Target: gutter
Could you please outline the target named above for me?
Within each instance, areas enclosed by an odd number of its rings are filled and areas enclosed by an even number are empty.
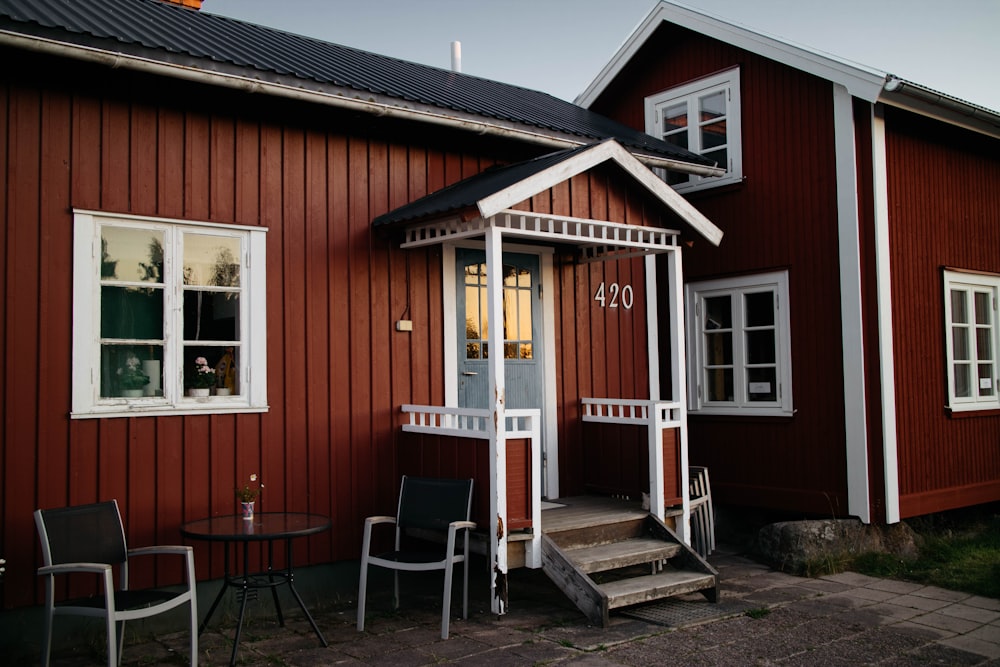
[[[982,133],[1000,138],[1000,113],[899,78],[889,73],[883,85],[883,94],[879,96],[880,100],[893,106],[898,106]]]
[[[220,87],[254,94],[258,93],[376,115],[393,117],[452,128],[479,134],[513,139],[558,149],[576,148],[593,142],[588,140],[564,138],[525,128],[509,127],[479,119],[460,118],[439,112],[412,108],[330,92],[316,91],[274,82],[267,82],[245,76],[207,71],[193,67],[163,62],[147,58],[8,31],[0,29],[0,45],[50,55],[104,65],[113,69],[121,68]],[[649,167],[656,167],[703,176],[720,176],[725,174],[725,169],[696,165],[682,161],[645,154],[635,154],[636,158]]]

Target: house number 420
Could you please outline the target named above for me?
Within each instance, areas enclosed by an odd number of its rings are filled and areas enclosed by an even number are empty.
[[[605,284],[601,282],[594,297],[595,301],[599,302],[602,308],[607,307],[616,308],[620,305],[626,309],[631,309],[634,298],[632,286],[627,284],[620,287],[618,283]]]

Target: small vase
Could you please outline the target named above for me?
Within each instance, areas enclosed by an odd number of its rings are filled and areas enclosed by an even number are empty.
[[[249,502],[241,502],[241,515],[244,520],[252,520],[254,515],[254,500]]]
[[[209,388],[189,388],[188,395],[192,397],[207,397],[210,395],[211,389]]]
[[[142,397],[144,394],[143,388],[137,389],[122,389],[121,392],[122,397],[131,398],[135,398]]]
[[[215,396],[229,396],[231,392],[229,388],[221,387],[215,388]]]

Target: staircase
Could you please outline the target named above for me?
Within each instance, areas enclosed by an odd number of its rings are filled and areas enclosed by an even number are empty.
[[[647,512],[623,506],[612,508],[592,502],[569,499],[566,515],[559,515],[562,509],[543,512],[542,565],[545,572],[594,624],[608,627],[610,610],[698,591],[713,603],[718,601],[718,573],[692,549],[683,543],[669,527]]]

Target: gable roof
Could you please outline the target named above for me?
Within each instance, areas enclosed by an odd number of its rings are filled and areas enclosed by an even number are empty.
[[[680,195],[643,165],[617,142],[610,139],[592,145],[556,152],[523,162],[490,169],[437,191],[378,217],[373,222],[373,227],[384,227],[448,215],[475,208],[481,218],[489,218],[552,187],[605,162],[612,162],[622,169],[703,237],[716,246],[720,244],[723,232]]]
[[[72,57],[249,91],[297,98],[385,115],[403,116],[423,122],[440,123],[560,148],[579,146],[612,137],[651,164],[710,176],[724,173],[709,160],[583,108],[544,93],[429,66],[417,64],[155,0],[0,0],[0,44],[21,48],[49,51]]]
[[[624,69],[630,60],[664,22],[671,23],[844,86],[851,95],[870,103],[880,102],[905,109],[968,129],[1000,138],[1000,113],[900,78],[883,71],[813,50],[721,19],[667,0],[660,0],[587,88],[575,101],[586,108],[592,105],[616,76]]]

